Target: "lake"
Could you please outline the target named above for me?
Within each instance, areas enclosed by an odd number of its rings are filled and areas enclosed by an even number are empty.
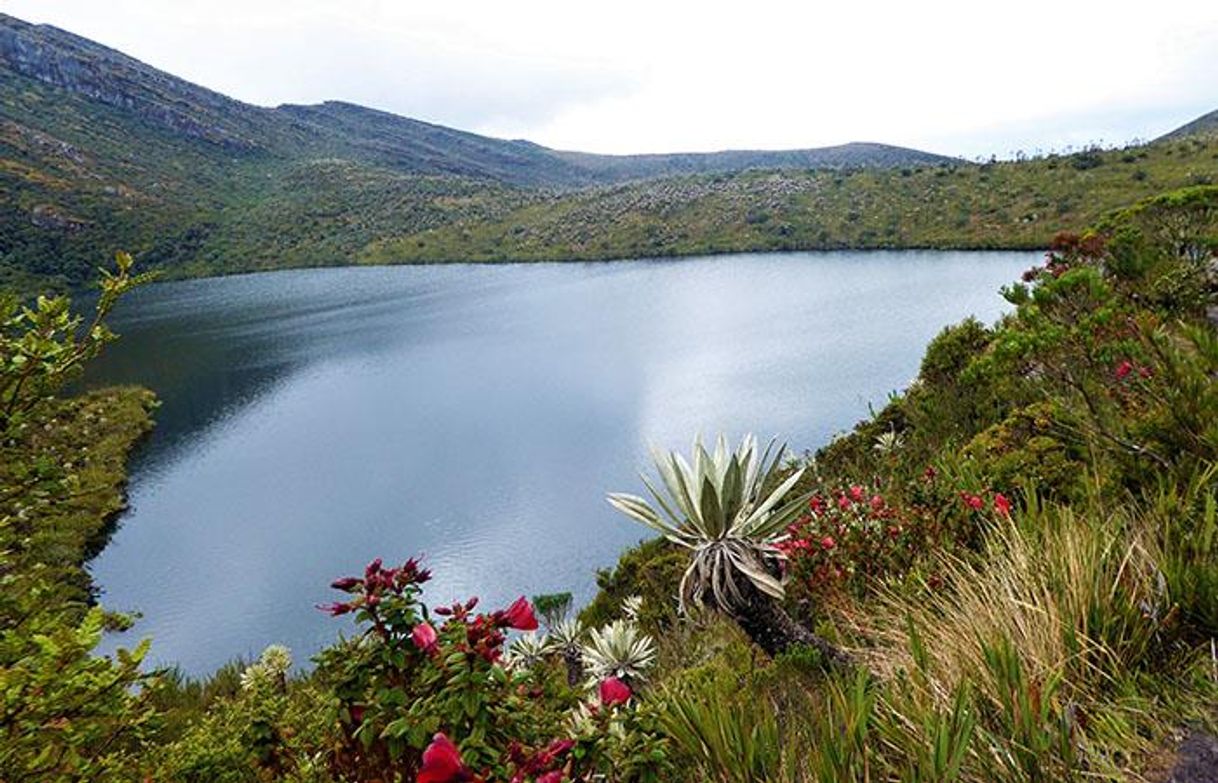
[[[571,590],[581,602],[592,596],[596,569],[606,567],[646,532],[608,508],[606,491],[638,491],[650,444],[686,450],[696,433],[777,436],[799,451],[816,447],[881,405],[915,375],[926,343],[945,326],[972,314],[991,322],[1007,308],[997,290],[1041,259],[1037,253],[895,251],[724,255],[678,260],[536,265],[461,265],[305,270],[150,285],[124,300],[112,323],[122,337],[92,369],[88,383],[139,382],[161,395],[157,430],[132,461],[129,513],[91,569],[108,608],[143,613],[123,645],[153,636],[151,660],[202,675],[237,655],[254,656],[268,643],[286,643],[300,662],[350,626],[313,608],[338,596],[327,585],[379,556],[391,564],[420,553],[436,575],[426,595],[433,604],[478,594],[489,609],[522,595]]]

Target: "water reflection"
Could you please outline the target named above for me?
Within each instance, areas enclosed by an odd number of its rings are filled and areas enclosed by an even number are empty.
[[[254,655],[268,642],[287,642],[301,659],[333,637],[339,624],[314,611],[332,577],[356,570],[375,555],[397,560],[422,551],[437,574],[429,596],[440,601],[478,593],[492,605],[525,594],[571,589],[582,599],[591,594],[595,569],[609,565],[642,532],[614,515],[602,499],[607,489],[633,489],[649,443],[684,447],[696,432],[779,434],[798,447],[815,447],[913,377],[924,345],[940,328],[971,313],[991,320],[1003,309],[996,289],[1035,261],[1031,253],[903,253],[794,254],[607,264],[313,270],[158,285],[136,292],[117,315],[115,327],[123,336],[89,377],[89,383],[138,382],[153,387],[163,399],[156,432],[137,460],[131,486],[132,510],[93,570],[109,607],[145,613],[135,633],[154,636],[153,657],[201,673],[238,654]]]

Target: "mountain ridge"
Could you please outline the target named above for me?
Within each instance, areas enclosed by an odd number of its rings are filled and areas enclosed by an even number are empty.
[[[166,73],[114,49],[53,26],[32,24],[0,13],[0,62],[11,71],[133,113],[190,137],[239,151],[311,152],[309,144],[349,146],[348,152],[366,153],[372,162],[428,173],[456,173],[523,185],[583,186],[678,173],[736,171],[745,168],[838,168],[851,166],[928,165],[955,162],[949,157],[895,146],[854,143],[823,148],[771,151],[739,150],[705,153],[654,153],[642,155],[611,155],[555,150],[526,140],[503,140],[337,100],[310,105],[284,104],[270,108],[245,103]],[[304,141],[303,148],[291,149],[288,140]],[[309,140],[309,130],[319,134]]]
[[[617,156],[550,149],[529,141],[497,139],[342,101],[265,107],[235,101],[69,32],[0,15],[0,286],[28,292],[82,286],[117,249],[132,252],[142,267],[176,277],[355,263],[608,259],[739,251],[914,247],[990,248],[1042,247],[1057,230],[1082,228],[1104,212],[1166,189],[1218,180],[1218,137],[1199,136],[1114,150],[1090,150],[1023,161],[975,163],[869,141],[807,150],[738,150]]]

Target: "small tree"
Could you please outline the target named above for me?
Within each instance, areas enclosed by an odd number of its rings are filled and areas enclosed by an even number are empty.
[[[132,275],[133,259],[129,254],[120,251],[116,256],[116,271],[102,270],[99,282],[100,294],[92,316],[87,325],[82,317],[73,313],[69,298],[39,296],[33,306],[25,306],[13,295],[0,296],[0,434],[5,434],[27,414],[52,396],[79,373],[86,362],[96,356],[115,336],[105,324],[105,319],[122,295],[149,277]]]
[[[62,574],[46,564],[22,557],[35,537],[31,526],[44,519],[30,510],[55,509],[66,502],[73,490],[36,439],[23,438],[24,425],[42,424],[50,400],[113,336],[103,322],[120,296],[141,280],[131,275],[132,259],[119,253],[116,272],[102,272],[100,296],[90,323],[73,314],[67,297],[39,297],[32,306],[24,306],[13,296],[0,296],[0,459],[5,460],[0,476],[0,779],[7,781],[126,781],[144,778],[146,740],[156,725],[146,688],[153,680],[140,669],[149,644],[145,640],[132,651],[120,650],[111,658],[95,654],[104,629],[119,618],[108,618],[100,607],[84,608],[74,596],[65,598]]]
[[[781,463],[785,448],[771,444],[759,455],[755,437],[747,434],[736,452],[729,452],[726,439],[720,435],[712,454],[697,439],[693,446],[693,466],[678,454],[653,454],[663,489],[658,489],[644,476],[643,481],[660,510],[639,496],[617,493],[607,496],[612,506],[694,554],[680,584],[679,599],[682,612],[694,605],[703,605],[728,613],[754,642],[772,656],[799,644],[813,646],[831,661],[846,662],[845,653],[793,620],[781,605],[785,594],[779,563],[784,557],[776,545],[785,537],[788,528],[803,512],[808,496],[786,498],[803,473],[802,468],[780,481]]]

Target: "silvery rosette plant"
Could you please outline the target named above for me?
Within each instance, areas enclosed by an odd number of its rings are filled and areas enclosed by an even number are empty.
[[[659,479],[658,486],[645,476],[641,477],[655,504],[635,495],[614,492],[607,497],[613,507],[691,552],[691,561],[680,583],[679,600],[682,612],[694,606],[705,606],[728,613],[757,644],[772,655],[798,644],[811,644],[833,659],[842,659],[841,652],[793,621],[780,604],[785,595],[780,562],[784,557],[778,546],[786,535],[788,526],[802,514],[808,496],[787,497],[804,472],[801,467],[782,477],[785,448],[772,442],[760,453],[754,435],[746,435],[737,449],[731,451],[724,436],[718,438],[713,452],[706,449],[699,438],[693,444],[692,464],[678,453],[652,453]]]
[[[655,642],[650,636],[642,632],[635,623],[627,620],[617,620],[602,628],[590,630],[586,644],[581,647],[582,659],[585,671],[592,683],[599,683],[609,678],[616,678],[627,683],[637,683],[645,678],[648,670],[654,665],[656,656]]]

